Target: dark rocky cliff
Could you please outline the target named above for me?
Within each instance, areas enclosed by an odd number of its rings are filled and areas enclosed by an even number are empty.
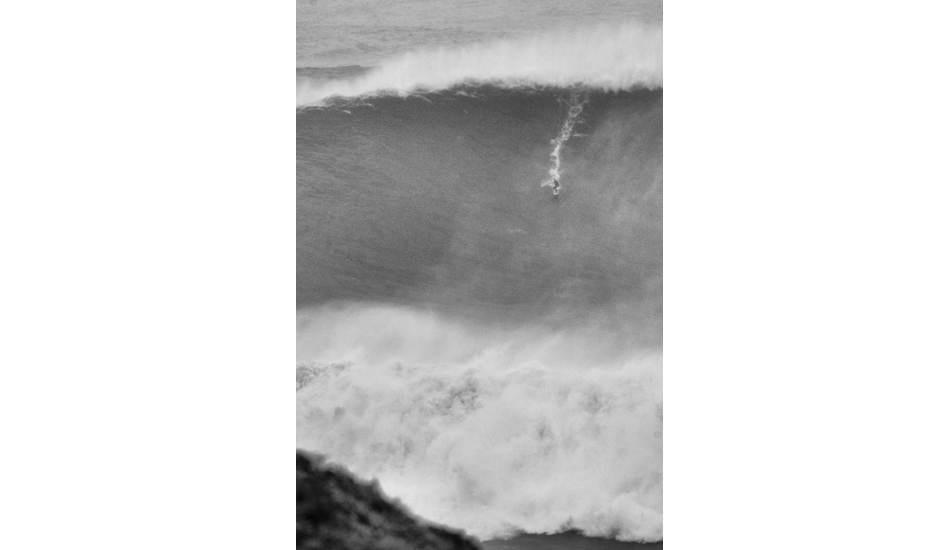
[[[341,467],[326,464],[321,456],[297,450],[297,549],[314,550],[480,550],[478,543],[459,532],[428,523],[415,517],[404,507],[386,498],[375,483],[364,483],[357,480]]]

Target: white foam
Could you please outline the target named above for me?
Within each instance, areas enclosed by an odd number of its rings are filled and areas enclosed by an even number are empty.
[[[596,354],[606,345],[601,329],[499,328],[459,322],[434,313],[402,308],[357,306],[308,314],[297,338],[302,367],[316,373],[297,394],[297,445],[324,454],[365,478],[378,478],[383,489],[425,518],[460,528],[483,539],[507,535],[516,530],[540,533],[574,527],[590,535],[652,541],[662,539],[662,371],[660,351],[624,350],[607,358]]]
[[[297,80],[297,106],[318,104],[333,96],[351,97],[382,93],[404,95],[416,92],[443,90],[459,84],[489,83],[501,86],[549,86],[564,87],[580,85],[595,89],[613,90],[628,89],[635,86],[655,87],[662,86],[662,26],[630,22],[618,25],[559,31],[522,39],[475,44],[461,48],[414,51],[387,61],[361,77],[317,84],[306,79]]]

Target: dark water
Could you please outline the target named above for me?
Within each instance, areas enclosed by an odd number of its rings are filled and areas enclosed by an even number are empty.
[[[337,299],[419,305],[466,315],[487,315],[496,320],[546,319],[561,323],[595,311],[615,310],[625,323],[625,336],[647,345],[661,341],[662,248],[662,89],[625,91],[618,93],[551,89],[511,90],[480,86],[410,97],[379,97],[322,108],[299,109],[297,119],[297,307],[320,305]],[[587,100],[562,153],[561,193],[556,197],[539,185],[547,178],[552,142],[565,118],[571,96]]]

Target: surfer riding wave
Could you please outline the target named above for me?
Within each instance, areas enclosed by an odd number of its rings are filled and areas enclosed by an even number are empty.
[[[587,101],[587,96],[575,92],[568,101],[568,112],[557,137],[550,142],[554,147],[550,155],[552,164],[549,170],[550,180],[544,182],[541,186],[550,186],[555,197],[559,195],[560,185],[558,179],[561,174],[561,152],[565,142],[572,136],[574,126]]]

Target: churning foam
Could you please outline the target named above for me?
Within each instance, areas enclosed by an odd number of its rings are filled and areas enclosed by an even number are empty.
[[[297,106],[317,104],[333,96],[352,97],[377,93],[406,95],[414,92],[442,90],[456,85],[486,83],[504,86],[544,86],[565,87],[581,85],[586,87],[613,90],[627,89],[636,86],[657,87],[662,85],[662,26],[632,22],[617,26],[604,26],[547,33],[529,38],[477,44],[459,48],[415,51],[387,61],[368,73],[356,79],[317,84],[304,80],[298,81]]]
[[[659,351],[624,351],[607,359],[589,353],[604,346],[596,331],[534,327],[503,330],[456,322],[436,314],[401,308],[361,306],[307,316],[298,334],[298,338],[297,447],[322,453],[364,477],[378,479],[383,489],[425,518],[464,529],[482,539],[508,535],[518,530],[540,533],[576,528],[590,535],[649,541],[662,540],[662,359]]]

